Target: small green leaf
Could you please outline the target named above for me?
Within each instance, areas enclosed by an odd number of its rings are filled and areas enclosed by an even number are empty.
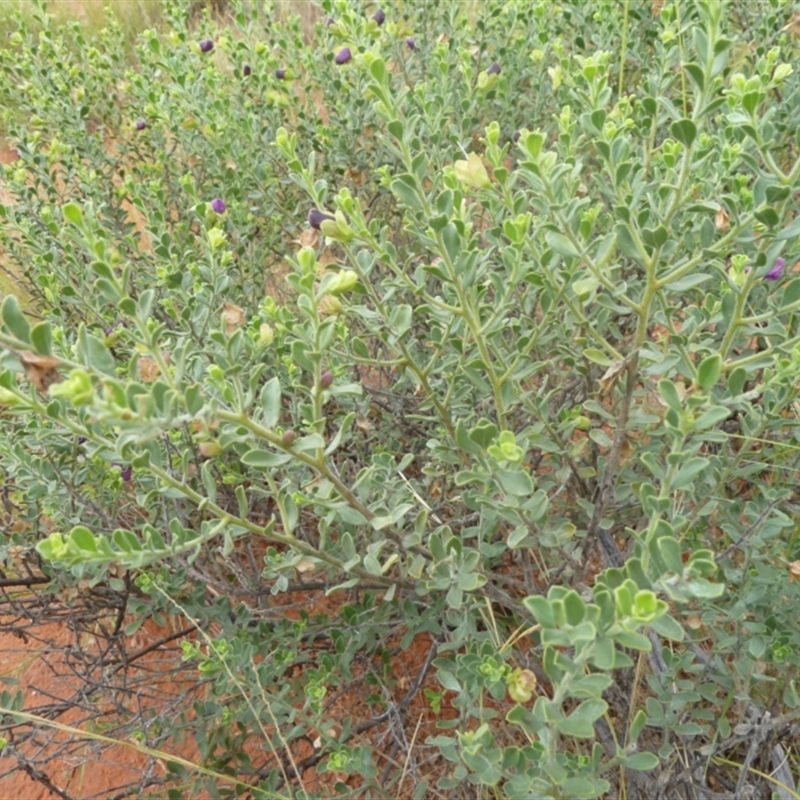
[[[653,621],[649,625],[661,636],[676,641],[682,641],[685,637],[684,631],[680,624],[673,618],[670,615],[666,614]]]
[[[644,710],[639,709],[632,720],[629,732],[628,740],[630,744],[635,744],[638,738],[645,726],[648,718]]]
[[[4,298],[0,312],[3,322],[7,327],[13,336],[27,344],[30,340],[30,326],[22,310],[16,297],[12,295],[9,295]]]
[[[70,541],[80,550],[90,553],[97,553],[97,547],[94,536],[89,529],[83,526],[75,526],[70,533]]]
[[[800,215],[798,215],[792,222],[773,237],[777,240],[784,240],[793,239],[800,236]]]
[[[697,377],[697,382],[701,389],[707,392],[717,381],[721,372],[722,360],[719,352],[709,356],[703,360],[698,368]]]
[[[588,348],[583,351],[583,356],[590,361],[604,367],[609,367],[613,362],[606,354],[606,353],[598,349]]]
[[[687,148],[691,147],[697,135],[697,129],[695,124],[690,118],[683,118],[672,123],[670,130],[672,136]]]
[[[377,82],[383,83],[387,74],[386,66],[382,58],[375,57],[369,65],[370,72]]]
[[[62,213],[65,219],[78,227],[82,227],[84,223],[83,215],[80,207],[74,203],[66,203],[62,209]]]
[[[654,753],[648,752],[641,752],[625,757],[622,760],[625,767],[632,770],[641,771],[647,771],[655,768],[660,764],[660,760]]]
[[[566,236],[560,233],[553,231],[549,231],[545,234],[545,238],[549,246],[558,253],[565,256],[575,258],[579,257],[580,253]]]
[[[275,453],[268,451],[255,449],[247,452],[241,458],[242,463],[257,468],[270,468],[279,466],[291,460],[292,456],[290,453]]]
[[[533,491],[533,485],[532,480],[528,474],[519,470],[498,470],[496,473],[497,480],[505,493],[516,496],[529,496]]]
[[[585,701],[571,714],[567,717],[557,721],[556,727],[563,735],[589,739],[594,737],[594,724],[606,711],[608,706],[605,701],[597,699],[590,699]]]
[[[668,379],[661,379],[658,385],[660,395],[671,409],[680,410],[682,406],[682,402],[674,383]]]
[[[31,330],[30,335],[30,340],[36,353],[43,355],[50,355],[52,351],[52,329],[49,321],[38,322]]]
[[[708,468],[710,463],[709,459],[701,457],[693,457],[688,460],[679,470],[672,482],[671,488],[675,490],[683,489],[691,483],[695,477]]]
[[[263,387],[260,398],[263,414],[262,424],[266,427],[271,428],[275,426],[279,420],[281,409],[281,388],[279,379],[276,375],[268,381]]]
[[[765,206],[753,212],[755,218],[764,225],[769,228],[773,228],[777,226],[780,220],[776,211],[770,206]]]
[[[707,429],[728,418],[731,414],[731,410],[722,406],[716,406],[707,410],[693,422],[692,429],[698,431]]]

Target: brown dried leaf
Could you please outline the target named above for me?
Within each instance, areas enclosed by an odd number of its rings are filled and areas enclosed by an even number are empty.
[[[648,391],[642,402],[642,409],[645,413],[663,418],[668,407],[667,403],[654,391]]]
[[[38,392],[45,393],[50,386],[64,380],[56,368],[61,363],[59,359],[46,355],[40,355],[29,351],[25,351],[18,354],[27,378]]]
[[[351,182],[354,187],[360,187],[366,182],[367,174],[366,170],[355,170],[349,167],[348,167],[345,173],[345,175]]]
[[[715,226],[719,232],[727,232],[730,228],[730,216],[726,210],[721,207],[715,214]]]
[[[318,231],[312,228],[309,228],[302,231],[297,241],[300,246],[303,247],[307,246],[315,248],[318,244],[320,235]]]
[[[139,379],[145,383],[153,382],[158,379],[160,372],[157,363],[149,357],[144,356],[139,358],[137,365]]]
[[[224,302],[222,318],[228,335],[231,335],[246,322],[246,318],[242,308],[232,303]]]
[[[796,560],[796,561],[789,563],[788,567],[791,580],[800,581],[800,560]]]
[[[780,32],[789,32],[793,36],[800,36],[800,11],[795,11],[792,15],[788,23],[782,28]]]
[[[334,252],[331,248],[325,248],[319,256],[317,262],[320,274],[326,274],[326,268],[331,265],[341,266]]]
[[[600,395],[604,395],[609,394],[613,389],[626,367],[626,360],[615,361],[610,365],[604,374],[599,380]]]
[[[626,435],[626,437],[622,444],[620,449],[619,460],[620,465],[625,465],[634,454],[635,450],[630,439]]]

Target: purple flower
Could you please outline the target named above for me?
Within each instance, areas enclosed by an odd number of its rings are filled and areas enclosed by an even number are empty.
[[[410,50],[415,51],[417,50],[417,45],[415,41],[412,37],[408,37],[405,41],[406,45]]]
[[[243,75],[246,77],[251,75],[252,69],[250,65],[250,64],[245,63],[243,66]]]
[[[209,39],[199,42],[199,47],[202,53],[207,53],[213,50],[214,46],[214,42]]]
[[[227,206],[225,202],[220,198],[214,198],[210,203],[212,210],[217,214],[223,214],[227,210]]]
[[[330,26],[335,24],[336,20],[332,17],[328,17],[326,21],[326,26]]]
[[[147,128],[147,124],[145,120],[140,118],[136,120],[135,124],[135,128],[137,131],[141,131]]]
[[[338,65],[342,65],[348,63],[352,58],[352,54],[350,48],[345,47],[339,51],[335,58],[335,63]]]
[[[111,466],[120,470],[122,479],[125,482],[130,482],[132,475],[132,469],[130,466],[124,467],[119,463],[113,462]]]
[[[326,220],[335,220],[333,216],[323,212],[315,207],[310,210],[308,216],[308,221],[311,227],[317,230],[321,230],[321,224]]]
[[[284,80],[286,77],[287,72],[286,69],[281,68],[277,68],[274,72],[275,77],[279,80]]]
[[[384,11],[379,7],[376,12],[373,14],[372,18],[380,27],[385,22],[386,16]]]
[[[519,130],[515,130],[517,131],[514,131],[511,137],[512,141],[516,143],[520,140],[521,136],[521,132]]]
[[[487,74],[491,75],[495,75],[500,74],[501,68],[498,62],[493,62],[487,70]]]
[[[764,280],[774,281],[778,280],[782,277],[785,265],[785,259],[782,257],[778,257],[775,262],[774,266],[764,275]]]

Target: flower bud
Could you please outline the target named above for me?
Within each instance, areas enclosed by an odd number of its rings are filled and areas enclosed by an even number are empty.
[[[380,27],[385,22],[386,16],[384,11],[380,8],[373,14],[372,18]]]
[[[15,393],[10,390],[0,386],[0,405],[14,405],[20,402],[19,397]]]
[[[325,371],[321,376],[320,381],[320,387],[323,389],[328,389],[332,384],[334,380],[333,374],[329,371]]]
[[[136,120],[135,125],[135,129],[138,131],[146,130],[147,124],[145,120],[140,118]]]
[[[346,269],[338,272],[327,287],[327,293],[335,297],[353,289],[358,282],[358,276],[355,271]]]
[[[218,441],[207,441],[201,443],[199,446],[199,452],[202,457],[209,458],[216,456],[221,452],[222,448]]]
[[[342,311],[343,307],[342,303],[337,297],[330,295],[326,295],[320,299],[318,306],[318,311],[321,317],[336,315]]]
[[[501,73],[501,68],[498,62],[493,62],[487,70],[487,75],[497,75]]]
[[[294,430],[288,429],[290,430],[285,431],[281,439],[281,442],[284,447],[290,447],[293,443],[296,437],[296,434]]]
[[[326,219],[320,224],[320,229],[323,234],[330,239],[346,244],[353,240],[355,233],[349,225],[345,216],[341,211],[337,211],[334,220]]]
[[[345,47],[339,51],[335,58],[335,63],[338,65],[343,65],[349,62],[352,58],[352,54],[350,48]]]
[[[279,68],[274,71],[274,75],[276,79],[280,80],[284,80],[286,78],[287,72],[285,68]]]
[[[408,37],[405,41],[406,46],[412,51],[416,51],[418,48],[414,38]]]
[[[319,210],[318,208],[313,208],[309,211],[308,218],[309,225],[316,230],[320,230],[322,222],[326,220],[335,220],[335,217]]]
[[[521,137],[521,133],[518,129],[512,133],[512,134],[511,138],[514,143],[518,143]]]
[[[213,50],[214,46],[214,42],[209,39],[199,42],[199,47],[201,52],[207,53]]]
[[[242,71],[244,76],[247,77],[251,75],[252,69],[250,64],[246,63],[243,66]]]
[[[274,340],[274,331],[270,325],[266,323],[262,323],[259,328],[259,343],[265,346],[269,346]]]
[[[226,212],[227,206],[225,202],[220,198],[214,198],[210,203],[211,209],[217,214],[222,214]]]
[[[517,668],[506,679],[510,696],[516,703],[526,703],[530,701],[537,688],[537,680],[535,674],[530,670]]]
[[[777,281],[782,277],[786,263],[784,257],[778,257],[775,262],[774,266],[764,275],[764,280]]]

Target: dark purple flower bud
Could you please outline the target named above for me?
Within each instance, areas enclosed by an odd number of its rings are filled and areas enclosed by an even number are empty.
[[[330,26],[335,24],[336,20],[332,17],[328,17],[326,21],[326,26]]]
[[[373,14],[372,18],[380,27],[385,22],[386,16],[384,11],[380,8]]]
[[[132,469],[130,466],[124,467],[118,463],[114,462],[113,461],[112,466],[120,470],[121,476],[124,482],[130,482],[132,475]]]
[[[516,143],[520,140],[521,136],[521,132],[518,130],[513,132],[512,137],[511,137],[513,142]]]
[[[333,374],[329,371],[325,371],[321,376],[320,381],[320,385],[322,389],[328,389],[332,384],[334,380]]]
[[[213,50],[214,46],[214,42],[209,39],[200,42],[199,45],[201,52],[207,53]]]
[[[326,220],[335,220],[334,216],[325,213],[316,208],[312,208],[309,212],[308,217],[308,221],[311,227],[317,230],[321,230],[321,224]]]
[[[227,210],[227,206],[225,202],[220,198],[214,198],[210,203],[212,210],[217,214],[223,214]]]
[[[405,41],[406,45],[410,50],[415,51],[417,50],[417,45],[415,41],[412,37],[408,37]]]
[[[87,441],[86,437],[81,436],[77,436],[77,445],[79,446],[83,444]]]
[[[141,131],[147,128],[147,124],[145,120],[140,118],[136,120],[135,124],[135,128],[137,131]]]
[[[764,275],[764,280],[774,281],[778,280],[782,277],[785,265],[785,259],[782,257],[778,257],[775,262],[774,266]]]
[[[287,72],[286,69],[281,68],[277,69],[276,69],[274,73],[275,77],[279,80],[284,80],[286,77]]]
[[[252,69],[250,65],[246,63],[243,66],[243,75],[246,77],[251,75]]]
[[[348,63],[352,58],[352,54],[350,48],[343,48],[338,53],[335,58],[335,63],[338,65],[342,65]]]
[[[500,74],[501,68],[498,62],[493,62],[487,70],[487,74],[491,75],[495,75]]]

